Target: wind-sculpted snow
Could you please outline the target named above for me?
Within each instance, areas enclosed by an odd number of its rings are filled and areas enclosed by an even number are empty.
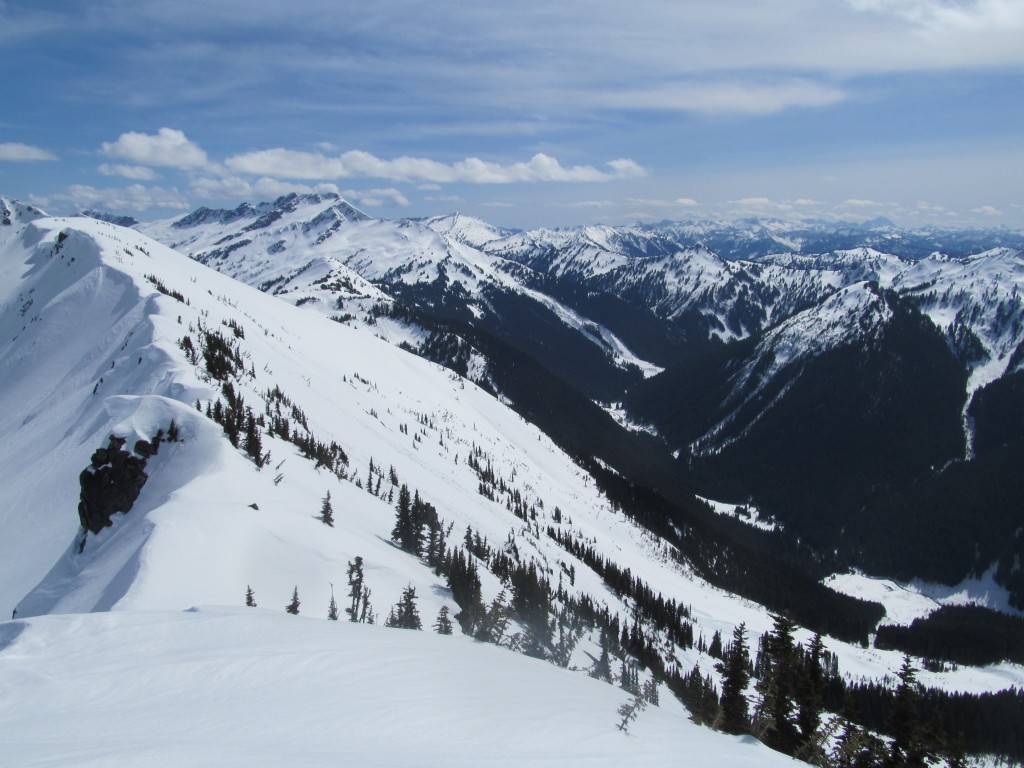
[[[746,738],[725,736],[692,723],[681,705],[664,697],[659,707],[647,707],[625,733],[617,729],[617,707],[632,698],[620,689],[473,640],[298,617],[265,608],[202,608],[181,612],[115,613],[48,617],[0,625],[0,676],[9,695],[0,698],[0,720],[5,724],[4,759],[9,765],[191,767],[318,766],[375,766],[589,768],[678,766],[682,754],[693,768],[725,765],[770,768],[792,765],[792,760]]]

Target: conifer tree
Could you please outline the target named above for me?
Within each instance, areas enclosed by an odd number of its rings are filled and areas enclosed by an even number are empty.
[[[824,647],[820,633],[813,637],[804,656],[796,693],[797,710],[797,723],[800,731],[801,751],[813,752],[813,749],[804,749],[816,740],[823,707],[824,673],[822,666],[822,655]]]
[[[338,609],[333,591],[333,583],[331,586],[331,594],[328,612],[328,620],[337,621],[339,617]]]
[[[370,589],[364,584],[363,565],[363,560],[361,556],[356,556],[354,560],[348,563],[349,604],[345,610],[351,622],[358,623],[373,623],[373,614],[369,603]]]
[[[439,612],[433,628],[437,634],[446,635],[453,635],[453,625],[449,617],[449,610],[447,605],[443,605]]]
[[[247,585],[246,596],[246,606],[251,607],[256,607],[257,605],[254,597],[254,593],[251,586]]]
[[[601,653],[593,668],[591,669],[590,676],[607,682],[611,682],[611,674],[608,634],[606,630],[603,626],[600,638]]]
[[[732,734],[742,734],[750,731],[748,704],[745,692],[750,680],[749,663],[749,654],[746,642],[745,624],[741,623],[734,629],[732,643],[725,652],[723,661],[717,664],[716,668],[722,675],[721,716],[721,731]]]
[[[402,484],[396,505],[396,519],[391,535],[391,540],[404,550],[411,553],[418,554],[418,550],[415,546],[416,538],[415,524],[413,516],[411,495],[407,485]]]
[[[925,754],[920,733],[921,727],[918,710],[920,694],[920,686],[916,679],[917,669],[913,666],[910,655],[905,655],[898,675],[899,683],[896,690],[895,701],[889,719],[889,725],[893,738],[885,765],[894,768],[916,768],[926,765]]]
[[[423,629],[417,606],[415,588],[409,584],[404,590],[398,603],[393,607],[384,625],[391,627],[418,630]]]
[[[299,612],[300,603],[296,585],[293,591],[292,601],[285,607],[286,612],[296,616]]]
[[[321,513],[320,518],[323,523],[329,526],[333,527],[334,524],[333,509],[331,502],[331,498],[330,491],[327,492],[322,502]]]
[[[783,753],[793,755],[799,742],[799,734],[794,719],[794,695],[796,690],[799,661],[793,638],[795,623],[783,615],[773,615],[774,626],[765,643],[762,665],[764,672],[757,686],[760,696],[755,717],[756,735],[769,746]]]

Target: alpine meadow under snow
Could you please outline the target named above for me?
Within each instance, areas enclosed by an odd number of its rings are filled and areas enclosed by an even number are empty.
[[[665,457],[689,445],[716,455],[757,431],[749,403],[783,399],[800,382],[779,378],[841,346],[882,333],[910,294],[936,324],[974,339],[954,411],[961,459],[974,451],[972,395],[1019,369],[1021,254],[1005,248],[954,262],[950,273],[939,256],[913,261],[875,252],[835,254],[853,267],[798,264],[806,254],[726,260],[702,246],[683,252],[651,235],[590,229],[566,248],[567,233],[511,233],[462,216],[396,223],[370,218],[338,199],[292,197],[231,212],[202,210],[178,220],[127,228],[88,217],[54,217],[5,197],[0,202],[0,602],[0,707],[5,759],[16,765],[352,765],[767,766],[793,763],[755,738],[702,727],[722,723],[677,698],[676,680],[722,690],[729,637],[742,624],[754,658],[760,636],[777,628],[776,612],[709,582],[704,567],[680,554],[690,527],[670,541],[642,523],[608,488],[621,473],[595,448],[589,464],[511,407],[500,360],[479,342],[437,351],[465,330],[516,317],[535,323],[493,338],[529,352],[521,337],[555,325],[593,353],[595,400],[622,400],[628,387],[656,387],[681,359],[630,326],[613,327],[586,302],[613,282],[623,298],[643,289],[662,317],[700,319],[702,340],[744,343],[714,423],[666,429]],[[909,625],[944,604],[972,602],[1017,613],[992,560],[958,592],[843,572],[826,581],[837,591],[879,604],[876,624]],[[929,689],[979,696],[1024,686],[1024,665],[1004,660],[982,665],[934,663],[916,674]],[[841,680],[893,687],[905,653],[865,639],[823,638]],[[115,478],[128,477],[137,495],[94,525],[93,484],[126,492]],[[840,746],[840,717],[825,712],[813,755],[824,757]],[[751,518],[750,537],[775,528],[739,504],[712,503],[723,519]],[[646,260],[622,256],[616,238],[646,239]],[[412,598],[423,632],[399,631],[406,608]],[[429,326],[412,311],[442,307],[446,325]],[[403,501],[419,516],[409,544],[401,517]],[[478,592],[468,603],[458,574],[474,573]],[[584,299],[555,284],[564,274],[580,281]],[[763,692],[752,682],[740,692],[753,708]],[[796,628],[801,654],[816,632]],[[771,297],[757,313],[748,310],[757,294]],[[432,631],[451,616],[451,636]],[[982,308],[977,293],[999,295]]]

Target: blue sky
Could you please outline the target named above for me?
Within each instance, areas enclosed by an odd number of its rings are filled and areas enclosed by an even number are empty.
[[[230,206],[302,190],[335,190],[374,216],[399,217],[462,211],[504,226],[527,227],[751,215],[861,220],[883,215],[901,224],[1024,226],[1024,0],[673,0],[518,2],[290,0],[0,0],[0,191],[58,213],[93,207],[149,219],[170,217],[202,205]]]

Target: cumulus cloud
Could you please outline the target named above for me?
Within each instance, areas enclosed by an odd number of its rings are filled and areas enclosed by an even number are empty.
[[[145,181],[149,181],[156,178],[156,174],[151,168],[144,166],[116,164],[108,164],[104,163],[97,168],[103,175],[110,176],[118,176],[135,180]]]
[[[0,143],[0,161],[13,161],[18,162],[41,161],[53,161],[58,159],[56,155],[46,150],[32,146],[20,143]]]
[[[165,127],[159,129],[156,134],[148,134],[133,132],[122,133],[116,141],[103,143],[100,151],[109,158],[120,160],[124,160],[137,165],[169,167],[184,169],[201,168],[209,164],[205,151],[187,138],[183,131]]]
[[[364,151],[354,150],[335,156],[278,148],[236,155],[226,159],[225,165],[237,173],[306,180],[364,177],[406,182],[496,184],[523,182],[598,182],[646,176],[646,170],[630,159],[619,159],[608,162],[609,172],[590,166],[563,167],[557,159],[542,153],[535,154],[529,161],[503,165],[472,157],[450,164],[429,159],[405,156],[392,159],[383,159]]]

